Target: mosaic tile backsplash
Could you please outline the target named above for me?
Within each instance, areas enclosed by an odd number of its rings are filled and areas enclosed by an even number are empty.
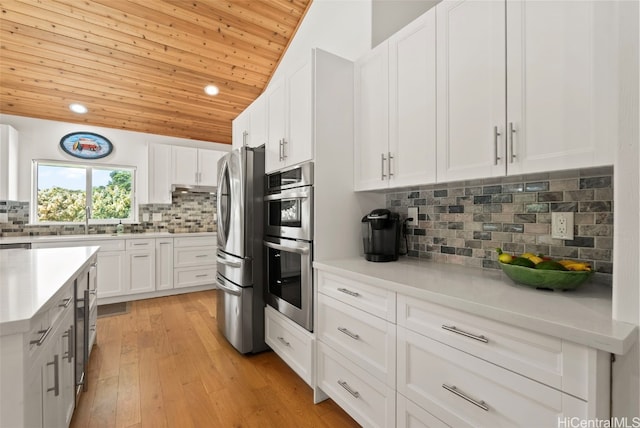
[[[184,233],[207,232],[216,232],[216,226],[215,216],[216,210],[216,196],[208,193],[186,193],[174,192],[172,196],[172,204],[152,204],[140,205],[138,208],[139,224],[125,224],[125,233],[161,232]],[[0,236],[6,237],[28,235],[63,235],[84,234],[84,225],[29,225],[29,202],[0,201],[0,213],[7,213],[9,221],[5,223],[0,223]],[[111,225],[91,225],[89,233],[102,234],[116,233],[116,224]],[[152,221],[154,213],[162,213],[162,221]],[[142,221],[144,213],[149,214],[149,222]]]
[[[419,217],[418,227],[407,227],[408,255],[446,263],[498,269],[496,246],[513,254],[528,252],[545,254],[555,258],[568,258],[590,262],[598,273],[612,274],[613,228],[613,169],[609,167],[520,176],[496,178],[394,190],[386,193],[386,207],[406,218],[410,206],[418,207]],[[551,212],[574,212],[574,240],[551,239]]]

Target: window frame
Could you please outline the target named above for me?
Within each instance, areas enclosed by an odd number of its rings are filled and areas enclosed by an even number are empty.
[[[129,165],[108,164],[106,163],[93,164],[61,160],[35,159],[32,162],[32,169],[31,192],[29,224],[34,225],[85,225],[84,221],[77,222],[67,221],[40,221],[38,215],[38,170],[40,165],[47,166],[83,168],[85,171],[85,189],[87,201],[87,205],[92,204],[93,169],[102,169],[125,170],[130,171],[132,175],[131,198],[131,208],[129,217],[125,219],[95,219],[90,217],[88,223],[91,225],[109,225],[121,223],[126,224],[133,224],[137,223],[138,214],[137,197],[137,167]]]

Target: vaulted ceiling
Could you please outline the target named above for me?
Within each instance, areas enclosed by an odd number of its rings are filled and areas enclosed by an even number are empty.
[[[312,0],[0,0],[0,113],[99,126],[222,143],[231,143],[231,121],[255,99],[265,88]],[[73,102],[84,104],[90,111],[84,115],[73,114],[68,107]],[[205,95],[203,88],[208,84],[218,85],[220,92],[217,96]]]

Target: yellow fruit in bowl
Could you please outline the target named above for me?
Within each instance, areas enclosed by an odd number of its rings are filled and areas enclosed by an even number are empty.
[[[510,264],[513,260],[513,258],[510,254],[504,253],[503,253],[498,256],[498,260],[502,263]]]
[[[530,260],[530,261],[537,265],[538,264],[542,262],[544,260],[541,257],[533,255],[533,256],[527,258]]]
[[[534,254],[530,253],[527,252],[527,253],[522,254],[520,257],[528,259],[531,259],[531,257],[538,257]]]

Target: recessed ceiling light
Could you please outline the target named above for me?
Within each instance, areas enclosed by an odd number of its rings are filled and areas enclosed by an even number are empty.
[[[78,103],[73,103],[69,105],[69,108],[72,112],[80,114],[84,114],[88,112],[88,108],[83,105]]]
[[[206,86],[205,86],[204,90],[206,94],[213,96],[217,95],[219,92],[219,88],[216,86],[211,84]]]

